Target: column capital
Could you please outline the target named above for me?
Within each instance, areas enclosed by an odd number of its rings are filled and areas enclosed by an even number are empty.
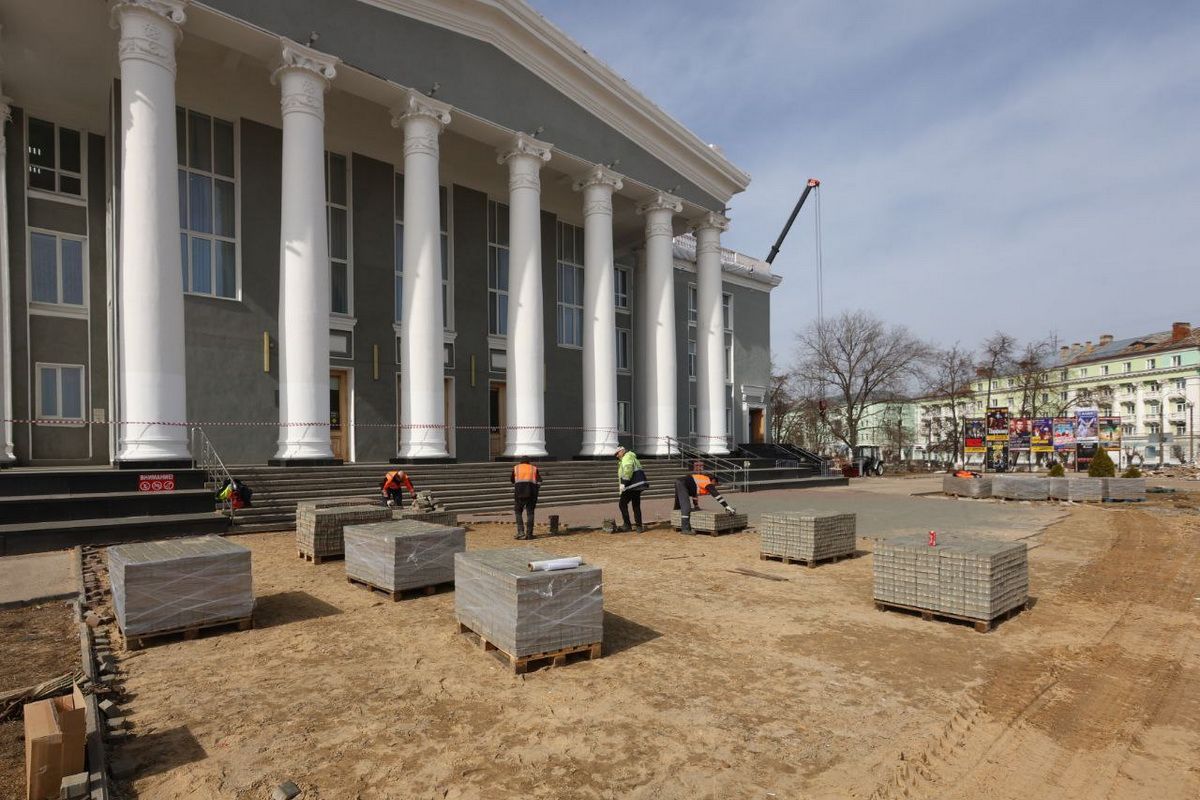
[[[678,213],[682,211],[682,199],[666,192],[659,192],[638,204],[636,208],[637,213],[642,214],[646,214],[653,211],[664,210],[674,213]]]
[[[592,186],[602,186],[607,187],[612,191],[619,191],[623,186],[623,176],[603,165],[597,164],[576,177],[573,183],[573,191],[581,191]]]
[[[391,123],[394,128],[404,128],[405,121],[412,118],[428,118],[437,124],[439,131],[451,122],[450,112],[452,107],[448,104],[433,99],[412,89],[406,89],[401,92],[399,100],[391,109]]]
[[[526,156],[541,162],[549,162],[554,145],[543,141],[538,140],[529,135],[519,131],[514,135],[510,144],[506,147],[497,149],[497,164],[504,164],[517,157]]]
[[[121,31],[118,49],[119,60],[141,60],[156,64],[174,73],[176,69],[175,46],[182,34],[180,28],[186,20],[185,8],[190,0],[123,0],[110,7],[110,26]]]
[[[714,212],[708,212],[701,216],[688,221],[688,226],[690,230],[697,232],[702,230],[711,229],[715,230],[719,233],[727,231],[730,225],[730,220],[725,215]]]
[[[284,114],[295,111],[309,113],[324,119],[324,105],[323,94],[328,91],[331,82],[336,76],[336,68],[341,62],[337,57],[322,53],[284,37],[280,37],[280,63],[271,75],[271,83],[281,87],[281,109]],[[308,79],[301,81],[284,81],[288,74],[300,74]]]

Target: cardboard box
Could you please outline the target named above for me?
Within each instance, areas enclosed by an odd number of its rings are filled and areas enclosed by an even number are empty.
[[[30,703],[23,706],[26,759],[27,800],[58,800],[62,777],[83,771],[86,726],[83,694],[75,687],[73,694]]]

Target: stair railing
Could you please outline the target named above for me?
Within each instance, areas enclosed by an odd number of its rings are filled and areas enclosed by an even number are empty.
[[[723,483],[745,491],[749,491],[750,471],[734,461],[706,453],[673,437],[666,436],[662,438],[667,444],[668,456],[679,458],[682,464],[687,465],[699,461]]]
[[[207,474],[209,482],[219,491],[220,487],[227,481],[233,483],[233,477],[222,461],[215,447],[199,425],[190,427],[191,450],[196,468],[204,470]],[[231,499],[221,500],[222,513],[231,519],[234,515],[234,509]]]

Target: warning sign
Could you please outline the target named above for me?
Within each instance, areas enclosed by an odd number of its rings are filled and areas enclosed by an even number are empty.
[[[141,492],[163,492],[175,490],[175,477],[173,473],[153,473],[149,474],[139,474],[138,490]]]

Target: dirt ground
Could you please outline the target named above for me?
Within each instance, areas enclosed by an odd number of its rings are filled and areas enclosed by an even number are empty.
[[[302,564],[289,533],[240,537],[253,550],[257,629],[169,642],[122,656],[135,737],[117,756],[138,768],[131,787],[139,798],[263,798],[280,781],[292,779],[312,798],[1039,798],[1195,798],[1200,796],[1200,527],[1196,514],[1173,500],[1140,506],[1071,506],[1066,517],[1029,539],[1032,607],[989,633],[872,608],[870,555],[814,569],[757,560],[757,536],[684,537],[661,529],[643,536],[582,533],[539,542],[550,553],[581,556],[605,569],[605,658],[517,676],[455,632],[452,592],[394,603],[346,582],[342,563]],[[511,546],[511,527],[488,524],[469,533],[469,548]],[[737,566],[788,578],[781,583],[730,571]]]
[[[60,602],[36,606],[0,609],[0,693],[36,684],[79,669],[80,655],[79,636],[69,604]],[[0,724],[0,798],[24,798],[25,755],[22,717],[18,714],[16,718]]]

